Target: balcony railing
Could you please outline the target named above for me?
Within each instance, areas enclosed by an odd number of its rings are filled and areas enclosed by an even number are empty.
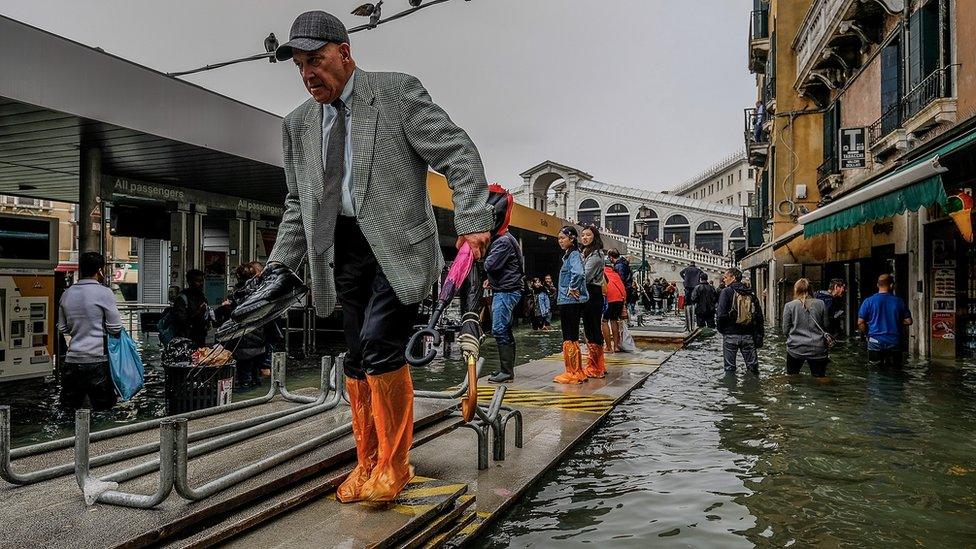
[[[876,143],[893,132],[903,127],[906,122],[937,100],[951,97],[951,66],[935,71],[927,77],[910,91],[896,104],[892,106],[877,120],[868,128],[868,133],[871,143]]]
[[[950,74],[950,66],[935,71],[924,79],[910,91],[906,95],[903,100],[903,107],[904,111],[903,120],[907,120],[920,112],[930,104],[938,99],[949,97],[951,89]]]
[[[769,38],[769,27],[768,23],[769,15],[769,10],[768,9],[755,10],[751,12],[750,31],[750,36],[752,41],[763,40]]]
[[[821,191],[824,190],[825,182],[829,180],[833,176],[839,175],[840,171],[839,160],[836,154],[830,154],[828,158],[818,167],[817,172],[818,176],[817,179],[818,187]]]
[[[744,110],[744,135],[747,146],[752,145],[769,144],[769,135],[767,131],[764,131],[763,127],[768,120],[767,115],[758,115],[756,108],[748,108]]]

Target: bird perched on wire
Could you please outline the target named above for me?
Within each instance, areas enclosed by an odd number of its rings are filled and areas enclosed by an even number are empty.
[[[370,3],[362,4],[350,13],[353,15],[364,17],[371,17],[367,27],[374,28],[378,25],[381,15],[383,0],[380,0],[374,4]]]

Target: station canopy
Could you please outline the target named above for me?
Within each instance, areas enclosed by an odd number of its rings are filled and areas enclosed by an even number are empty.
[[[102,174],[273,203],[283,203],[285,189],[281,147],[281,117],[90,47],[4,17],[0,16],[0,125],[0,194],[5,194],[78,203],[82,149],[96,147],[102,150]]]

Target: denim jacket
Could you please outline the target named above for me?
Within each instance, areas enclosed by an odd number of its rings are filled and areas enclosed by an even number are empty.
[[[559,275],[559,284],[557,300],[557,305],[580,303],[585,303],[588,299],[588,293],[586,287],[583,263],[581,253],[576,250],[572,250],[564,256],[562,266]],[[577,299],[569,295],[569,289],[574,289],[579,290],[580,295]]]

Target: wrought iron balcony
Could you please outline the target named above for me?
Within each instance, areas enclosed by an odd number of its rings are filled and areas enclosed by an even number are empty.
[[[769,150],[769,143],[770,139],[768,122],[771,118],[766,115],[758,115],[756,108],[748,108],[744,110],[744,136],[748,158],[750,165],[760,167],[765,165]]]
[[[839,160],[836,154],[830,154],[828,158],[817,168],[817,185],[821,194],[827,194],[831,191],[839,187],[842,177],[839,164]]]
[[[952,67],[946,67],[933,72],[907,93],[902,101],[902,117],[906,130],[911,133],[922,132],[944,122],[954,122],[956,118],[956,102],[951,98],[952,82],[951,84]]]
[[[749,71],[756,73],[764,73],[766,68],[766,64],[770,49],[769,20],[769,8],[751,11],[749,38]]]

